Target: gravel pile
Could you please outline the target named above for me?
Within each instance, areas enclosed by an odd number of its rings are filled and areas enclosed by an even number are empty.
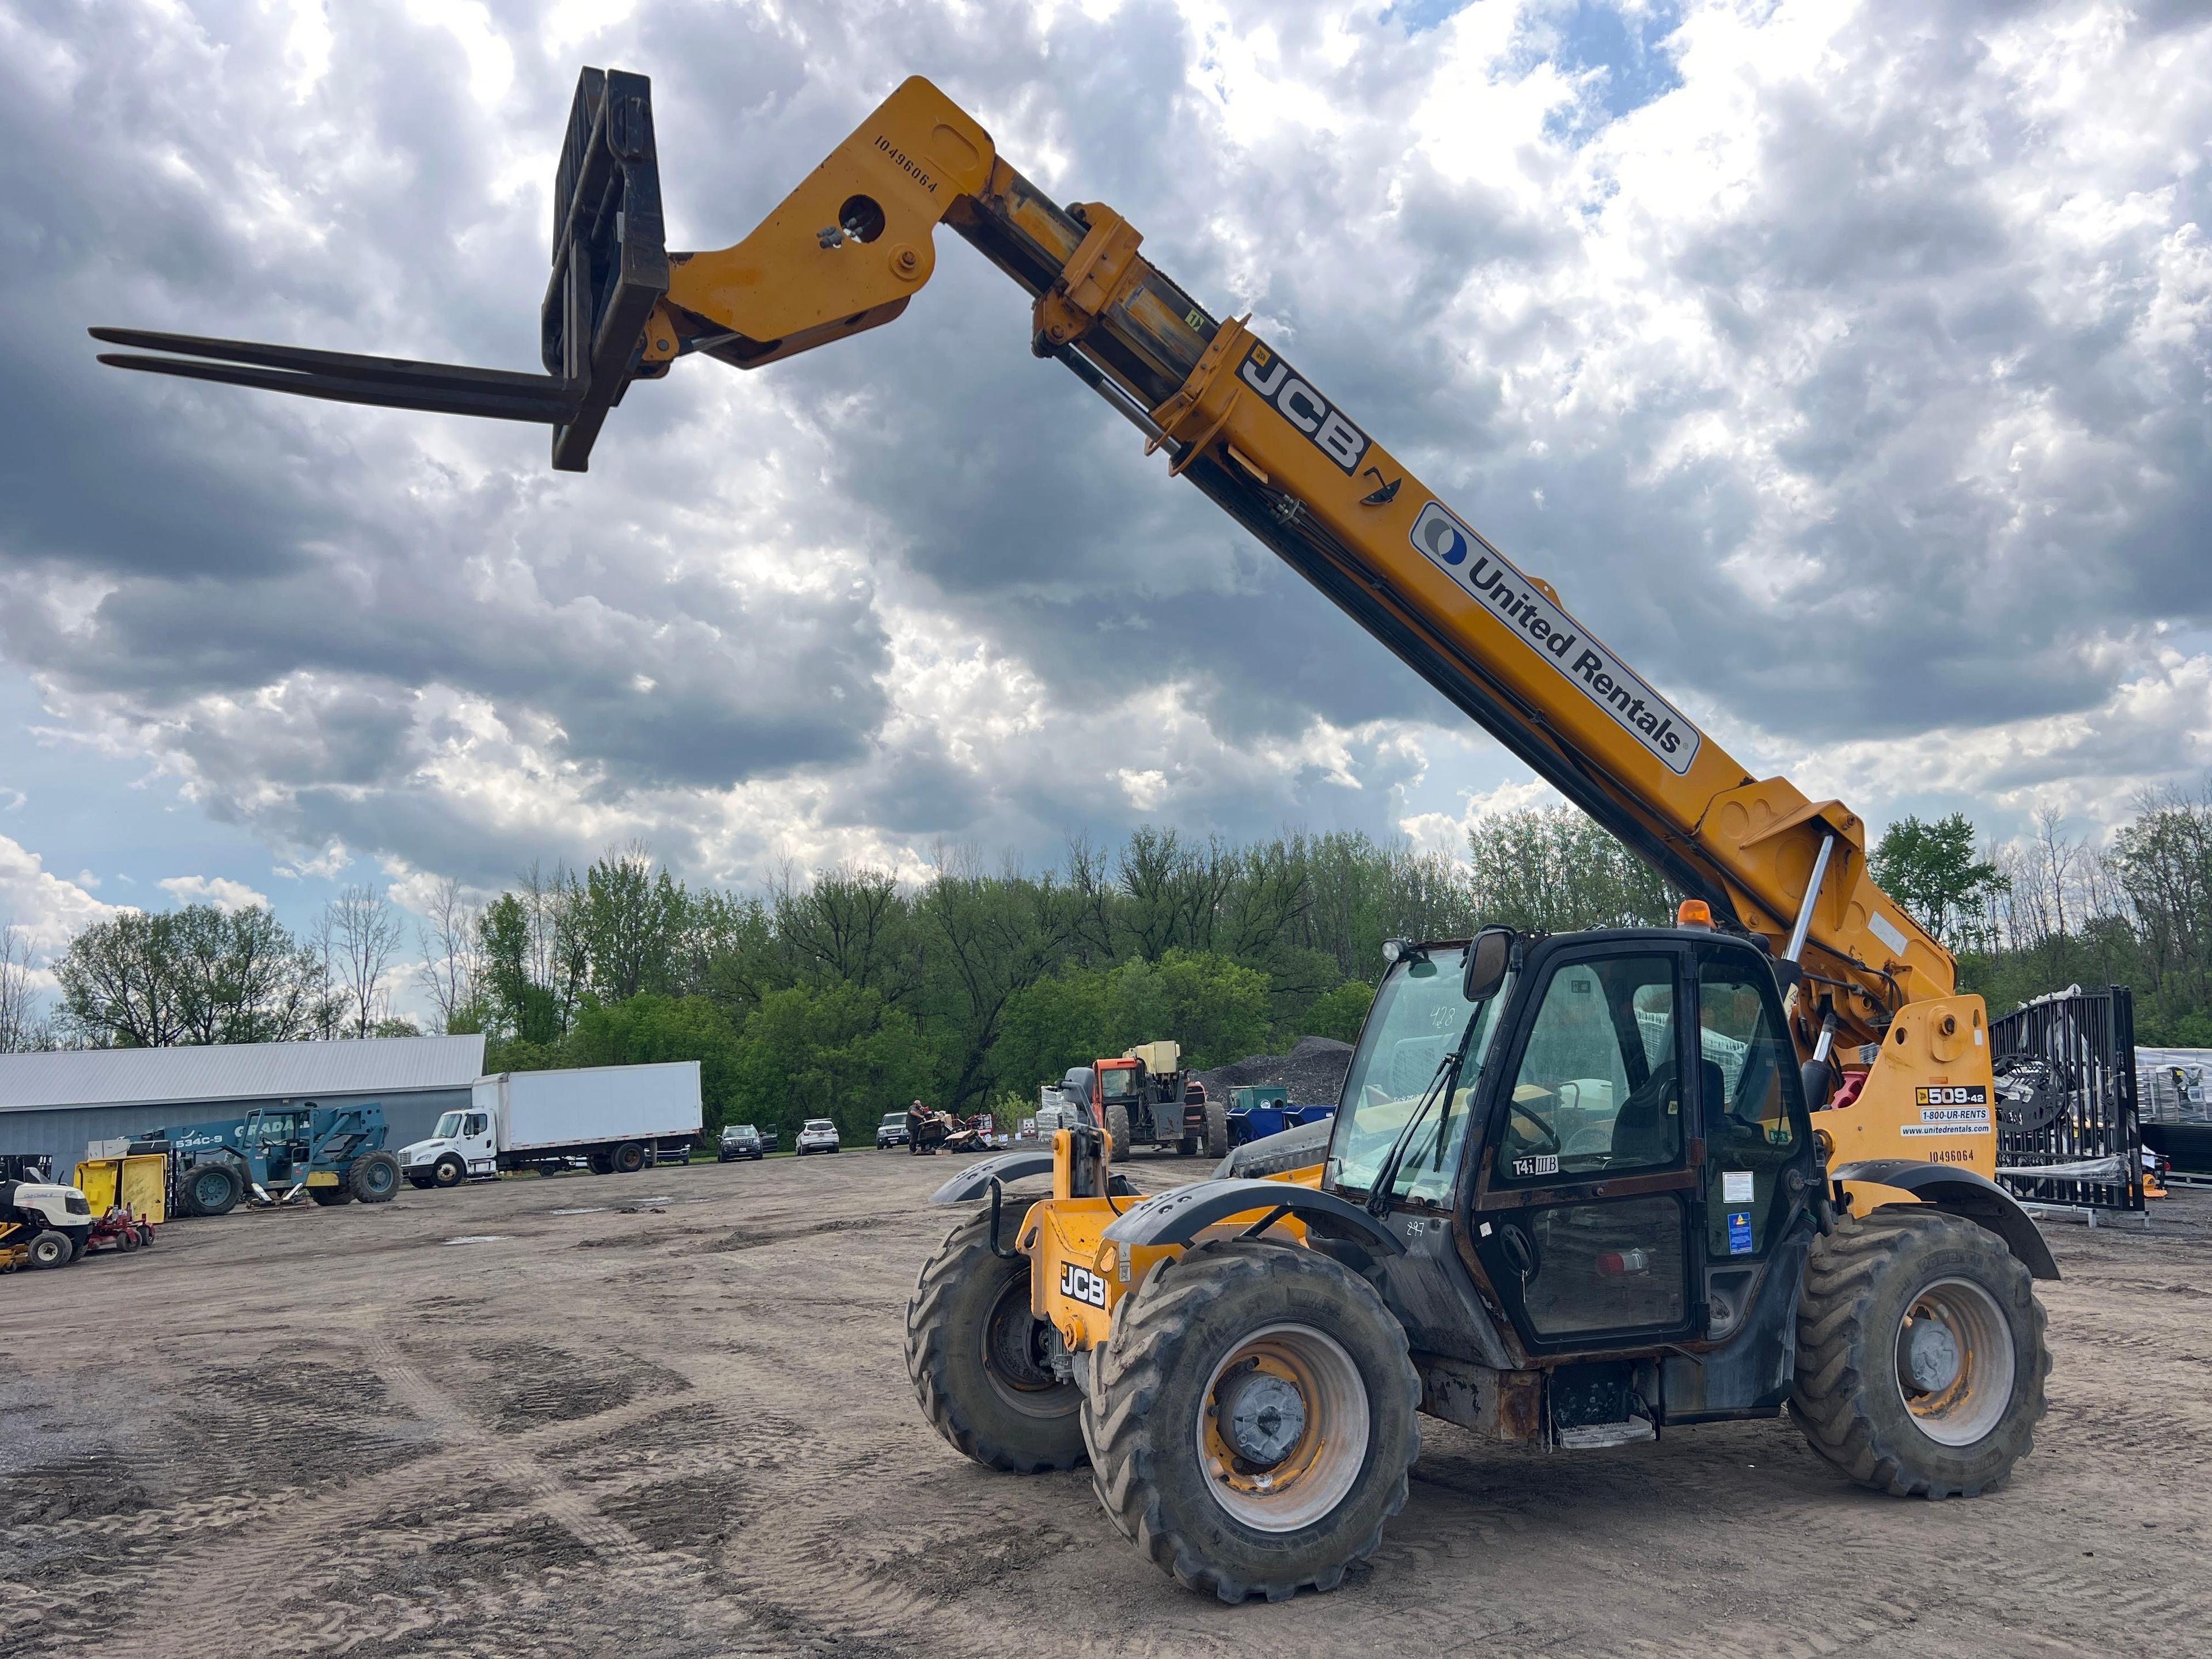
[[[1300,1039],[1287,1055],[1255,1056],[1196,1074],[1212,1098],[1226,1098],[1231,1089],[1238,1085],[1279,1085],[1286,1088],[1291,1104],[1329,1104],[1338,1101],[1352,1052],[1351,1044],[1310,1036]]]

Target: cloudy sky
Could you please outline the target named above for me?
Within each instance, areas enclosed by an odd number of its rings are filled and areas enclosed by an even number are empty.
[[[580,478],[548,471],[544,429],[357,410],[100,370],[82,326],[117,323],[534,369],[552,167],[578,66],[617,65],[653,76],[672,247],[733,242],[907,73],[927,73],[979,117],[1010,161],[1063,198],[1107,200],[1146,232],[1147,252],[1219,315],[1239,313],[1745,761],[1884,817],[1960,805],[2001,835],[2053,805],[2094,832],[2142,789],[2212,768],[2212,28],[2203,6],[1505,0],[1376,3],[526,4],[519,0],[0,0],[0,905],[49,950],[109,906],[266,897],[297,922],[345,880],[495,885],[532,857],[580,859],[637,836],[690,878],[742,884],[778,865],[866,858],[916,870],[946,841],[1047,863],[1073,831],[1109,837],[1142,820],[1239,835],[1342,825],[1449,843],[1472,812],[1541,796],[1525,771],[1211,508],[1066,374],[1030,358],[1021,295],[947,232],[933,282],[896,326],[750,376],[698,361],[631,393]]]

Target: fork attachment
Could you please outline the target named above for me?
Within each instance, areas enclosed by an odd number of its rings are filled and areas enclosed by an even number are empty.
[[[550,424],[554,469],[583,472],[601,425],[633,378],[663,375],[675,347],[672,339],[647,357],[647,324],[670,283],[649,84],[645,76],[586,69],[580,75],[556,179],[551,276],[541,313],[542,356],[549,374],[535,374],[147,331],[95,326],[93,338],[132,349],[99,356],[109,366],[350,403]]]

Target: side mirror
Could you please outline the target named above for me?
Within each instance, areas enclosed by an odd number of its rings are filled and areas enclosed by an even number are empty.
[[[1485,929],[1469,944],[1465,960],[1463,995],[1470,1004],[1485,1000],[1496,992],[1510,968],[1515,935],[1512,930],[1502,927]]]

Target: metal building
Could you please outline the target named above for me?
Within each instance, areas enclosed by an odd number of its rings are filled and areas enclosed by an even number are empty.
[[[482,1073],[484,1036],[471,1036],[50,1052],[0,1055],[0,1154],[46,1154],[63,1179],[92,1143],[168,1125],[213,1121],[260,1106],[311,1101],[327,1105],[377,1102],[384,1110],[392,1148],[427,1137],[441,1112],[469,1104],[470,1085]]]

